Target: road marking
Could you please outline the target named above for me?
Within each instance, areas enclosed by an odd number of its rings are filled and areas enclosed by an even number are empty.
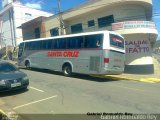
[[[51,99],[57,97],[57,95],[56,95],[43,99],[35,101],[25,104],[18,106],[17,106],[13,108],[14,110],[24,107],[37,103]]]
[[[6,113],[2,110],[0,108],[0,113],[3,113],[1,114],[6,115]]]
[[[35,90],[36,90],[40,92],[45,92],[42,90],[38,89],[34,87],[28,87]]]

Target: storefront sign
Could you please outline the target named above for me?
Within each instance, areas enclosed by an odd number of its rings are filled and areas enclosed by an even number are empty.
[[[125,42],[126,48],[126,53],[145,53],[149,52],[150,49],[149,44],[147,41],[148,40],[137,40],[135,41],[127,41]]]
[[[112,25],[112,30],[129,29],[138,28],[146,28],[155,29],[156,28],[154,22],[146,21],[124,21],[126,22],[122,22],[114,23]]]

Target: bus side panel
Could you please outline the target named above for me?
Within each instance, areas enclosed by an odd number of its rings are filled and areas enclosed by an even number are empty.
[[[93,49],[91,50],[81,50],[79,56],[74,63],[74,72],[78,73],[89,74],[99,74],[101,72],[101,68],[102,64],[101,65],[102,54],[102,50],[97,49]]]

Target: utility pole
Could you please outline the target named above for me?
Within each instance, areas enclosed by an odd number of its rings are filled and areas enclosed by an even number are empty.
[[[60,35],[64,35],[64,30],[65,28],[63,20],[61,13],[61,9],[60,0],[58,0],[58,13],[60,25]]]

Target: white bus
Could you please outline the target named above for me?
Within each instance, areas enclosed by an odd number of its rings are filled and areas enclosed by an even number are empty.
[[[125,51],[125,42],[122,36],[114,32],[108,31],[99,31],[95,32],[92,32],[76,34],[68,35],[53,37],[36,39],[32,40],[28,40],[23,42],[19,45],[18,59],[18,63],[20,66],[24,66],[27,68],[33,68],[48,69],[58,71],[62,71],[65,76],[71,76],[73,72],[74,73],[91,74],[120,74],[124,71]]]

